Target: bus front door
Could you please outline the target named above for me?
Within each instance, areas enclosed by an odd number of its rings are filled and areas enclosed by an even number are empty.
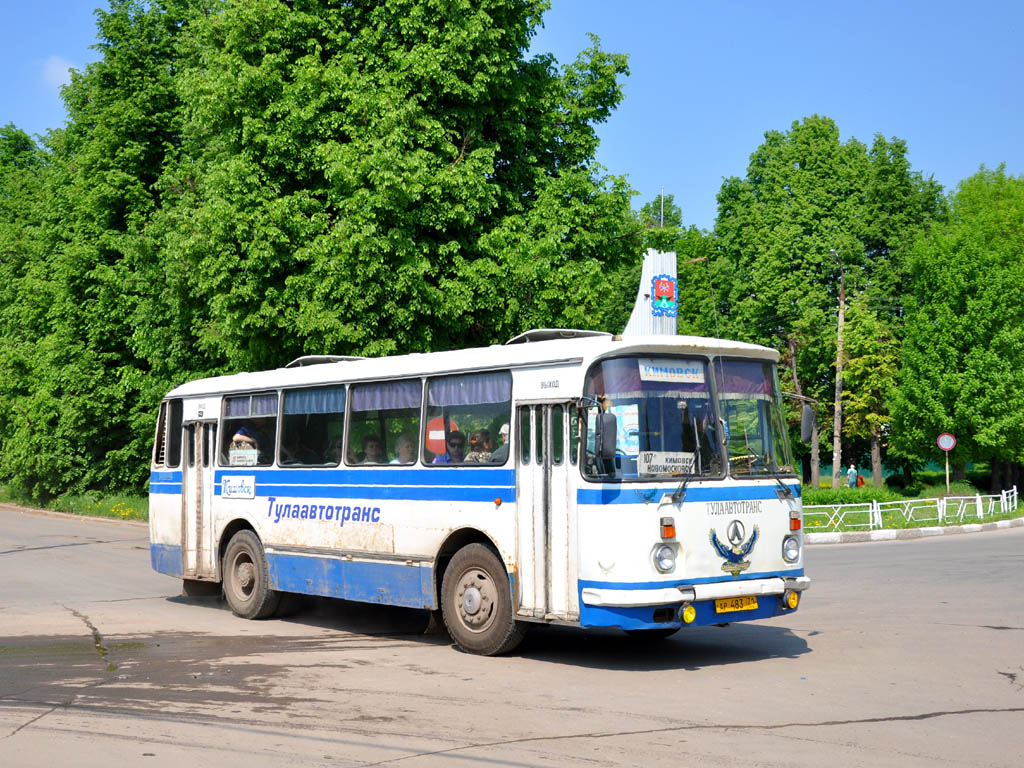
[[[577,557],[574,484],[570,477],[575,467],[570,455],[569,427],[573,406],[567,403],[538,403],[519,406],[517,414],[517,480],[518,540],[520,591],[518,613],[523,616],[552,620],[577,620],[579,614],[578,595],[576,583]]]
[[[185,579],[213,579],[216,575],[216,554],[213,541],[212,506],[214,470],[214,461],[216,453],[216,422],[192,422],[184,424],[185,457],[183,463],[182,544],[182,572]]]

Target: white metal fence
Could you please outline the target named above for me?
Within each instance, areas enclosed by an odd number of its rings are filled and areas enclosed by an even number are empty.
[[[1019,503],[1017,486],[995,495],[956,496],[934,499],[918,499],[890,502],[875,501],[852,504],[837,504],[804,506],[804,531],[809,532],[836,532],[842,530],[880,530],[886,528],[903,528],[930,524],[940,526],[977,522],[1018,510]]]

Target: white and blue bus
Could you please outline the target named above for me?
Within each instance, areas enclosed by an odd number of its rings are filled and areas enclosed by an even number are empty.
[[[234,613],[245,618],[271,617],[286,592],[437,610],[455,643],[469,651],[488,655],[510,651],[532,623],[615,628],[652,637],[667,636],[683,627],[769,618],[794,611],[810,580],[804,575],[801,492],[793,464],[776,375],[777,351],[752,344],[683,336],[625,337],[593,332],[555,330],[527,332],[504,346],[370,359],[321,356],[301,358],[282,369],[203,379],[173,389],[161,403],[150,480],[151,561],[155,570],[183,579],[185,595],[220,589]]]

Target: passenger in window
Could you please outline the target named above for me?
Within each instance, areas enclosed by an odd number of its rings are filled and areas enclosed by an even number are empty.
[[[504,423],[499,430],[499,437],[501,441],[501,445],[494,451],[490,459],[490,463],[503,464],[507,461],[509,450],[509,438],[510,428],[508,423]]]
[[[465,460],[465,451],[466,439],[464,433],[457,431],[450,433],[446,442],[447,449],[446,453],[438,456],[433,459],[433,464],[446,464],[463,463]]]
[[[369,434],[364,437],[362,442],[363,450],[363,458],[360,463],[365,464],[381,464],[388,463],[382,440],[379,435],[373,434]]]
[[[399,464],[404,465],[414,463],[416,458],[415,442],[408,434],[402,434],[397,438],[396,445],[396,457],[389,462],[395,465]]]
[[[250,425],[243,425],[236,430],[229,448],[229,463],[233,465],[257,464],[268,463],[264,458],[262,447],[262,436],[256,428]]]
[[[492,459],[493,445],[489,430],[485,429],[480,429],[471,433],[469,441],[470,449],[470,453],[466,455],[465,460],[468,463],[490,463]]]

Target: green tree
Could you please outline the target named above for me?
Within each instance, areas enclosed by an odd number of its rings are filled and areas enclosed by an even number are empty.
[[[594,160],[597,126],[620,103],[627,58],[602,51],[597,40],[572,63],[559,69],[551,56],[525,57],[545,3],[531,0],[410,0],[334,3],[323,0],[116,0],[97,14],[100,60],[75,74],[64,92],[70,123],[47,137],[44,152],[10,128],[0,138],[4,189],[20,190],[0,205],[0,244],[13,250],[3,261],[2,353],[11,380],[0,384],[0,477],[39,498],[86,488],[143,487],[156,402],[170,386],[198,375],[278,365],[306,352],[381,354],[493,343],[535,324],[622,328],[627,303],[608,301],[637,266],[642,236],[624,179],[607,176]]]
[[[849,308],[845,347],[848,358],[844,371],[844,435],[869,440],[873,480],[874,486],[881,486],[883,481],[882,457],[881,453],[885,430],[889,420],[887,404],[899,370],[900,344],[890,324],[881,319],[872,307],[866,294],[862,294]]]
[[[727,334],[778,348],[784,355],[783,377],[796,391],[819,400],[819,419],[832,411],[834,399],[837,315],[841,282],[850,296],[881,290],[885,294],[902,285],[899,247],[942,210],[939,187],[909,170],[902,141],[877,138],[871,150],[854,138],[841,143],[837,125],[829,118],[814,116],[793,124],[789,132],[768,131],[763,144],[752,154],[746,177],[726,179],[718,196],[719,214],[715,229],[718,254],[711,272],[719,289],[719,311]],[[817,483],[817,435],[812,446],[812,482]],[[915,204],[910,214],[899,213],[909,199]]]
[[[903,345],[902,364],[892,402],[894,451],[909,461],[922,462],[939,457],[934,439],[944,430],[956,434],[958,444],[950,459],[961,474],[965,462],[988,460],[1019,465],[1024,455],[1024,308],[1019,300],[1019,287],[1024,277],[1024,179],[1006,175],[1002,166],[994,171],[985,169],[961,183],[951,198],[952,219],[916,241],[910,256],[911,299],[907,306],[906,336]]]
[[[169,364],[174,371],[256,368],[279,364],[298,354],[332,352],[372,355],[493,343],[543,318],[547,323],[611,323],[603,288],[631,260],[637,226],[629,212],[629,189],[621,179],[602,178],[592,158],[597,144],[594,128],[622,98],[618,77],[626,72],[625,58],[592,47],[559,74],[548,57],[523,58],[544,5],[526,1],[345,3],[225,2],[190,26],[178,87],[186,110],[181,157],[161,179],[161,190],[174,201],[155,224],[153,235],[164,244],[160,290],[150,297],[145,315],[156,320],[147,357],[159,358],[168,338],[182,336],[191,340]]]
[[[147,383],[147,365],[131,348],[137,273],[151,255],[140,248],[145,225],[160,202],[153,190],[167,152],[178,140],[178,103],[173,84],[174,41],[188,8],[185,3],[114,0],[107,11],[97,11],[100,60],[77,72],[63,92],[69,116],[68,126],[46,137],[50,153],[43,188],[46,198],[37,219],[39,232],[18,290],[20,300],[34,307],[33,293],[46,298],[46,308],[15,337],[14,350],[24,349],[14,371],[17,385],[4,396],[19,416],[6,425],[0,471],[16,487],[39,499],[90,487],[142,487],[154,408],[161,386]]]

